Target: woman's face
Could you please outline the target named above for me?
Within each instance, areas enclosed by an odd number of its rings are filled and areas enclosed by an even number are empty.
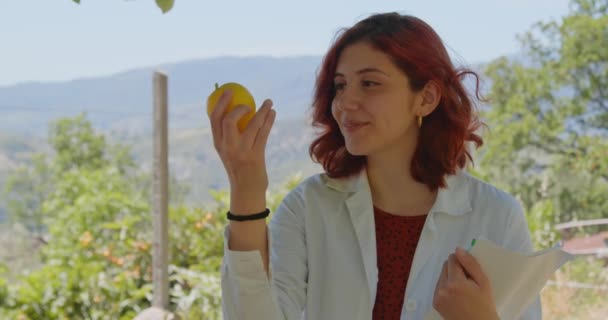
[[[334,83],[336,94],[332,102],[332,115],[336,120],[344,137],[346,149],[352,154],[368,156],[375,153],[386,151],[393,148],[402,148],[409,142],[416,141],[418,128],[416,124],[416,105],[420,103],[420,94],[410,88],[409,80],[405,73],[394,64],[389,56],[377,50],[365,42],[359,42],[348,46],[344,49],[339,57],[334,79]]]

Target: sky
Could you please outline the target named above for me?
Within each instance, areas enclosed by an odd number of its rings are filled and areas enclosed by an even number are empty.
[[[36,81],[60,81],[111,74],[139,67],[152,67],[165,63],[227,55],[237,56],[260,55],[276,56],[323,55],[338,31],[373,13],[392,11],[414,15],[428,22],[443,39],[453,57],[462,62],[471,64],[485,62],[500,56],[517,53],[520,47],[515,35],[525,33],[534,22],[561,18],[568,12],[568,0],[443,0],[367,0],[307,0],[303,1],[269,0],[210,1],[206,0],[176,0],[173,10],[163,15],[152,0],[82,0],[80,6],[69,0],[0,0],[0,86]]]

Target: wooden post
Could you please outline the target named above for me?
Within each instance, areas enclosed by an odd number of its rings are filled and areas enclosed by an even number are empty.
[[[156,71],[153,78],[154,130],[154,148],[153,207],[154,224],[153,255],[153,306],[166,310],[168,307],[168,110],[168,81],[166,75]]]

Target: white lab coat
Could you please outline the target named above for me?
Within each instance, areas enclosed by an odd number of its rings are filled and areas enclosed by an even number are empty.
[[[315,175],[307,179],[289,193],[278,207],[269,224],[269,238],[271,279],[267,278],[259,251],[241,252],[228,250],[229,227],[225,231],[225,250],[222,268],[222,307],[225,320],[294,320],[301,319],[324,320],[371,320],[378,280],[376,240],[372,198],[365,170],[353,177],[340,179],[329,178],[326,174]],[[401,320],[422,319],[432,307],[433,294],[443,263],[458,245],[466,248],[473,238],[482,237],[515,251],[532,252],[532,246],[526,221],[520,204],[510,195],[461,171],[447,179],[447,188],[441,189],[424,225],[415,254],[407,285]],[[540,299],[527,309],[521,319],[531,320],[542,319]]]

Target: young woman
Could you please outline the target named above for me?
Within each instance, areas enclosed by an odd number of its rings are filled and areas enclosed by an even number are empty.
[[[286,196],[267,226],[264,218],[268,215],[265,195],[268,185],[264,150],[275,116],[271,101],[267,99],[243,133],[238,132],[235,122],[249,110],[242,106],[229,113],[225,112],[230,93],[222,97],[210,118],[215,146],[228,174],[231,189],[230,222],[225,231],[225,253],[221,276],[224,319],[349,319],[422,319],[433,307],[446,319],[498,319],[490,284],[475,259],[463,250],[473,238],[483,237],[510,249],[525,252],[533,250],[522,208],[513,197],[463,172],[471,158],[467,144],[482,145],[482,140],[475,132],[480,126],[474,106],[461,81],[466,74],[478,76],[470,70],[455,70],[441,40],[432,28],[418,18],[392,13],[371,15],[342,33],[327,53],[318,75],[313,102],[313,125],[322,129],[309,148],[312,158],[322,164],[325,172],[308,178]],[[542,319],[539,300],[522,315],[521,319]]]

